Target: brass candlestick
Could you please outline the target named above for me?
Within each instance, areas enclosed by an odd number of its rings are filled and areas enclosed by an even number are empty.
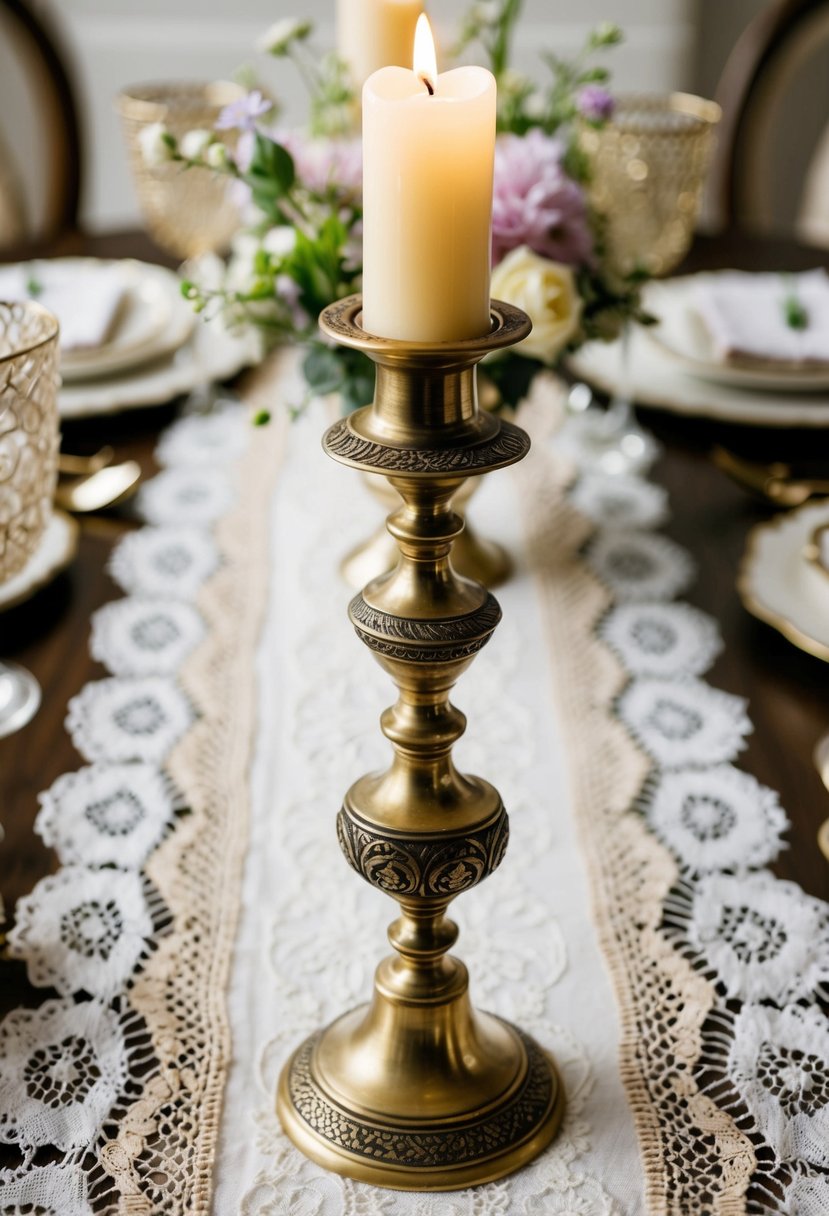
[[[533,1040],[501,1018],[471,1008],[466,967],[448,954],[458,930],[445,914],[452,899],[493,873],[502,860],[508,837],[508,818],[498,793],[487,781],[458,773],[450,752],[465,728],[465,716],[448,701],[453,685],[494,631],[501,614],[497,602],[481,585],[456,575],[449,554],[463,523],[450,506],[464,480],[521,460],[530,444],[523,430],[477,410],[475,366],[486,353],[522,340],[531,328],[524,312],[494,301],[491,332],[480,339],[442,344],[409,343],[372,336],[360,328],[361,298],[354,295],[324,310],[320,326],[333,340],[366,352],[378,364],[375,403],[329,428],[323,443],[331,457],[365,472],[385,474],[404,502],[386,524],[399,547],[399,564],[352,599],[349,612],[354,628],[398,686],[399,700],[380,720],[395,753],[388,771],[363,777],[350,788],[338,818],[338,838],[347,860],[367,881],[398,900],[401,913],[388,932],[397,954],[379,964],[372,1002],[345,1014],[301,1045],[283,1069],[277,1094],[277,1110],[288,1135],[307,1156],[338,1173],[386,1187],[411,1190],[450,1190],[490,1181],[513,1171],[537,1155],[552,1139],[561,1121],[565,1099],[554,1065]]]

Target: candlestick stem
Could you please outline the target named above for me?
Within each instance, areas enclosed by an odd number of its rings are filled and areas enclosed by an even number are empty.
[[[455,1189],[499,1178],[530,1160],[550,1142],[562,1119],[564,1096],[554,1065],[534,1041],[511,1024],[471,1007],[466,967],[448,953],[459,932],[446,913],[452,900],[487,877],[502,861],[508,838],[508,817],[496,788],[480,778],[458,772],[451,748],[465,730],[466,718],[448,699],[454,684],[492,634],[501,616],[497,601],[482,585],[457,575],[451,563],[451,547],[464,526],[451,503],[465,479],[518,461],[530,445],[521,429],[478,411],[474,368],[485,353],[518,341],[529,332],[529,321],[521,311],[494,301],[492,330],[482,338],[446,344],[407,343],[374,337],[360,329],[360,297],[352,297],[324,311],[320,325],[332,338],[367,352],[379,365],[374,405],[330,427],[323,444],[332,457],[366,472],[385,472],[403,501],[386,524],[400,551],[397,566],[354,597],[348,611],[358,635],[397,684],[398,700],[380,719],[394,756],[387,771],[362,777],[347,792],[337,823],[339,842],[352,869],[398,902],[401,912],[388,931],[395,954],[379,963],[371,1004],[354,1009],[303,1043],[283,1069],[276,1104],[285,1129],[301,1150],[328,1169],[381,1186],[415,1190]]]

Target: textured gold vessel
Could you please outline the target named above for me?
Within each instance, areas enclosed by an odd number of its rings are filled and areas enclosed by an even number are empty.
[[[301,1045],[282,1070],[277,1097],[278,1114],[289,1136],[306,1155],[332,1171],[381,1186],[411,1190],[450,1190],[490,1181],[512,1172],[536,1156],[553,1138],[563,1115],[564,1095],[553,1063],[530,1037],[501,1018],[472,1009],[465,966],[449,954],[458,930],[445,914],[452,899],[486,878],[500,864],[508,841],[508,818],[498,793],[487,781],[457,772],[451,749],[465,729],[465,716],[448,701],[453,685],[494,631],[501,615],[497,602],[484,587],[455,573],[449,553],[464,524],[451,505],[465,479],[518,462],[530,444],[523,430],[478,410],[474,367],[485,354],[525,338],[531,325],[522,311],[494,300],[490,333],[480,339],[437,345],[398,342],[369,335],[360,326],[360,296],[326,308],[320,326],[334,340],[366,352],[378,365],[374,405],[334,424],[323,442],[330,456],[363,472],[385,474],[403,501],[386,523],[400,550],[397,567],[369,584],[350,604],[349,614],[356,631],[397,685],[400,698],[380,719],[394,752],[389,770],[361,778],[349,789],[338,817],[338,837],[347,861],[364,879],[399,902],[400,914],[388,931],[396,953],[379,964],[371,1003],[345,1014]]]

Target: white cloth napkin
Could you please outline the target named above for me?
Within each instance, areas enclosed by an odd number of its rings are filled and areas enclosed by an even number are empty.
[[[7,300],[35,299],[56,316],[60,324],[60,347],[64,352],[90,350],[100,347],[111,335],[128,286],[120,267],[116,265],[103,265],[84,270],[44,261],[16,265],[0,269],[0,299]]]
[[[725,361],[743,357],[775,362],[829,364],[829,276],[821,268],[800,274],[724,272],[708,278],[697,284],[694,293],[694,303],[709,333],[718,357]],[[793,295],[806,312],[807,323],[804,329],[795,329],[788,324],[785,303]]]

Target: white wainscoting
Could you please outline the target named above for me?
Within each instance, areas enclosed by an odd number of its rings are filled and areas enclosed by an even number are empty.
[[[137,211],[112,101],[118,90],[132,82],[169,79],[212,79],[230,76],[241,64],[250,64],[285,103],[286,118],[297,119],[302,115],[302,89],[291,66],[255,53],[255,40],[272,21],[293,13],[309,14],[317,21],[316,43],[323,49],[334,46],[333,0],[277,0],[110,0],[52,0],[50,11],[64,34],[78,84],[88,159],[82,218],[90,228],[103,229],[134,223]],[[538,60],[539,48],[550,47],[566,53],[576,49],[591,26],[610,17],[626,29],[626,43],[609,56],[618,88],[654,90],[692,86],[694,68],[697,0],[543,0],[527,0],[516,48],[516,66],[540,76],[545,70]],[[459,0],[432,0],[431,14],[443,45],[450,43],[457,18],[466,6]]]

